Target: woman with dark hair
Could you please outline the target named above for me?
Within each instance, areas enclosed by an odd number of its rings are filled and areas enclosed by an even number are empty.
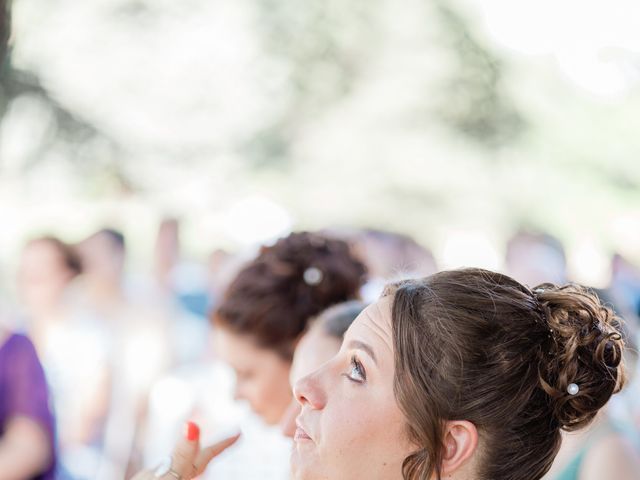
[[[389,287],[381,299],[364,310],[347,331],[340,352],[322,367],[297,382],[294,392],[303,412],[298,416],[292,460],[293,477],[302,480],[324,479],[487,480],[538,480],[548,471],[561,444],[561,431],[576,431],[590,424],[612,395],[621,389],[625,380],[620,320],[590,291],[572,284],[560,288],[547,283],[531,290],[505,275],[478,269],[440,272],[424,279],[404,281]],[[195,459],[200,469],[203,456],[197,457],[197,442],[184,439],[175,454],[177,468],[158,478],[193,478],[187,465]]]
[[[217,354],[237,372],[236,398],[248,400],[252,408],[268,424],[278,423],[292,400],[289,376],[295,346],[305,330],[310,319],[332,305],[357,297],[365,275],[365,268],[351,253],[347,243],[313,233],[303,232],[293,234],[279,240],[272,246],[264,247],[258,256],[241,270],[228,288],[213,316]]]
[[[483,270],[473,269],[439,273],[422,280],[407,281],[391,286],[381,300],[363,312],[346,335],[340,354],[324,367],[297,383],[295,391],[302,408],[292,461],[295,479],[331,478],[484,479],[540,479],[550,467],[561,443],[561,430],[575,431],[589,424],[609,399],[624,383],[622,357],[624,345],[619,332],[620,320],[590,292],[577,286],[556,287],[548,284],[530,290],[507,276]],[[367,449],[356,448],[366,440]]]

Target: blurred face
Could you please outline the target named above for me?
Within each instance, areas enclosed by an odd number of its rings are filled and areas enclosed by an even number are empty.
[[[391,298],[384,298],[364,310],[347,331],[341,348],[337,355],[318,370],[299,380],[293,391],[302,409],[297,421],[298,427],[294,438],[295,442],[292,454],[292,469],[295,479],[311,480],[316,479],[402,479],[401,464],[414,448],[407,439],[405,431],[405,420],[396,403],[393,391],[394,363],[391,323]]]
[[[507,263],[509,274],[519,281],[527,285],[534,286],[547,282],[558,284],[566,283],[566,268],[564,259],[561,254],[549,246],[539,242],[533,241],[521,241],[511,246],[507,255]]]
[[[85,275],[89,275],[109,281],[118,281],[123,273],[125,257],[124,251],[114,244],[114,242],[107,234],[97,234],[85,240],[80,244],[78,249],[82,258],[83,266],[83,271]]]
[[[340,348],[341,341],[336,338],[325,333],[320,324],[316,324],[303,336],[296,347],[290,373],[290,384],[294,386],[297,380],[316,370],[325,363],[336,355]],[[295,420],[300,412],[300,404],[293,398],[291,403],[281,422],[284,435],[290,437],[294,436],[296,428]]]
[[[235,396],[236,400],[244,400],[248,401],[253,411],[260,416],[269,424],[276,424],[281,420],[292,398],[289,382],[290,362],[285,361],[273,350],[258,347],[249,336],[236,334],[219,326],[214,333],[215,350],[219,357],[233,368],[237,376]]]
[[[22,299],[27,306],[35,308],[51,306],[58,302],[66,286],[73,277],[73,273],[67,268],[62,254],[54,244],[46,241],[36,241],[27,245],[23,251],[21,256],[18,274],[18,286]]]

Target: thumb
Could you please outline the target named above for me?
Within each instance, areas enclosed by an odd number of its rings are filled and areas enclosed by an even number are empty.
[[[195,462],[199,452],[199,441],[200,431],[198,426],[193,422],[187,422],[185,425],[183,438],[178,443],[172,455],[172,469],[181,476],[183,480],[190,480],[195,476],[196,472]]]
[[[235,435],[228,437],[217,443],[203,449],[197,456],[194,465],[198,474],[202,474],[205,469],[211,460],[221,454],[225,450],[235,443],[240,438],[240,433],[236,433]]]

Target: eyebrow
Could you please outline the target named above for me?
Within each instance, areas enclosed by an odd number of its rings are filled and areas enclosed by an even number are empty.
[[[365,351],[372,359],[377,367],[378,365],[377,360],[373,348],[369,345],[361,341],[355,340],[351,340],[347,346],[351,348],[359,349]]]

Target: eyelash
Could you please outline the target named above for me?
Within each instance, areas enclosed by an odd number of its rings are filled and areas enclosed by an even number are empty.
[[[344,374],[348,379],[356,383],[363,384],[366,380],[366,372],[361,362],[357,358],[356,356],[352,356],[350,364],[351,368],[348,374]],[[354,377],[352,374],[355,370],[360,378]]]

